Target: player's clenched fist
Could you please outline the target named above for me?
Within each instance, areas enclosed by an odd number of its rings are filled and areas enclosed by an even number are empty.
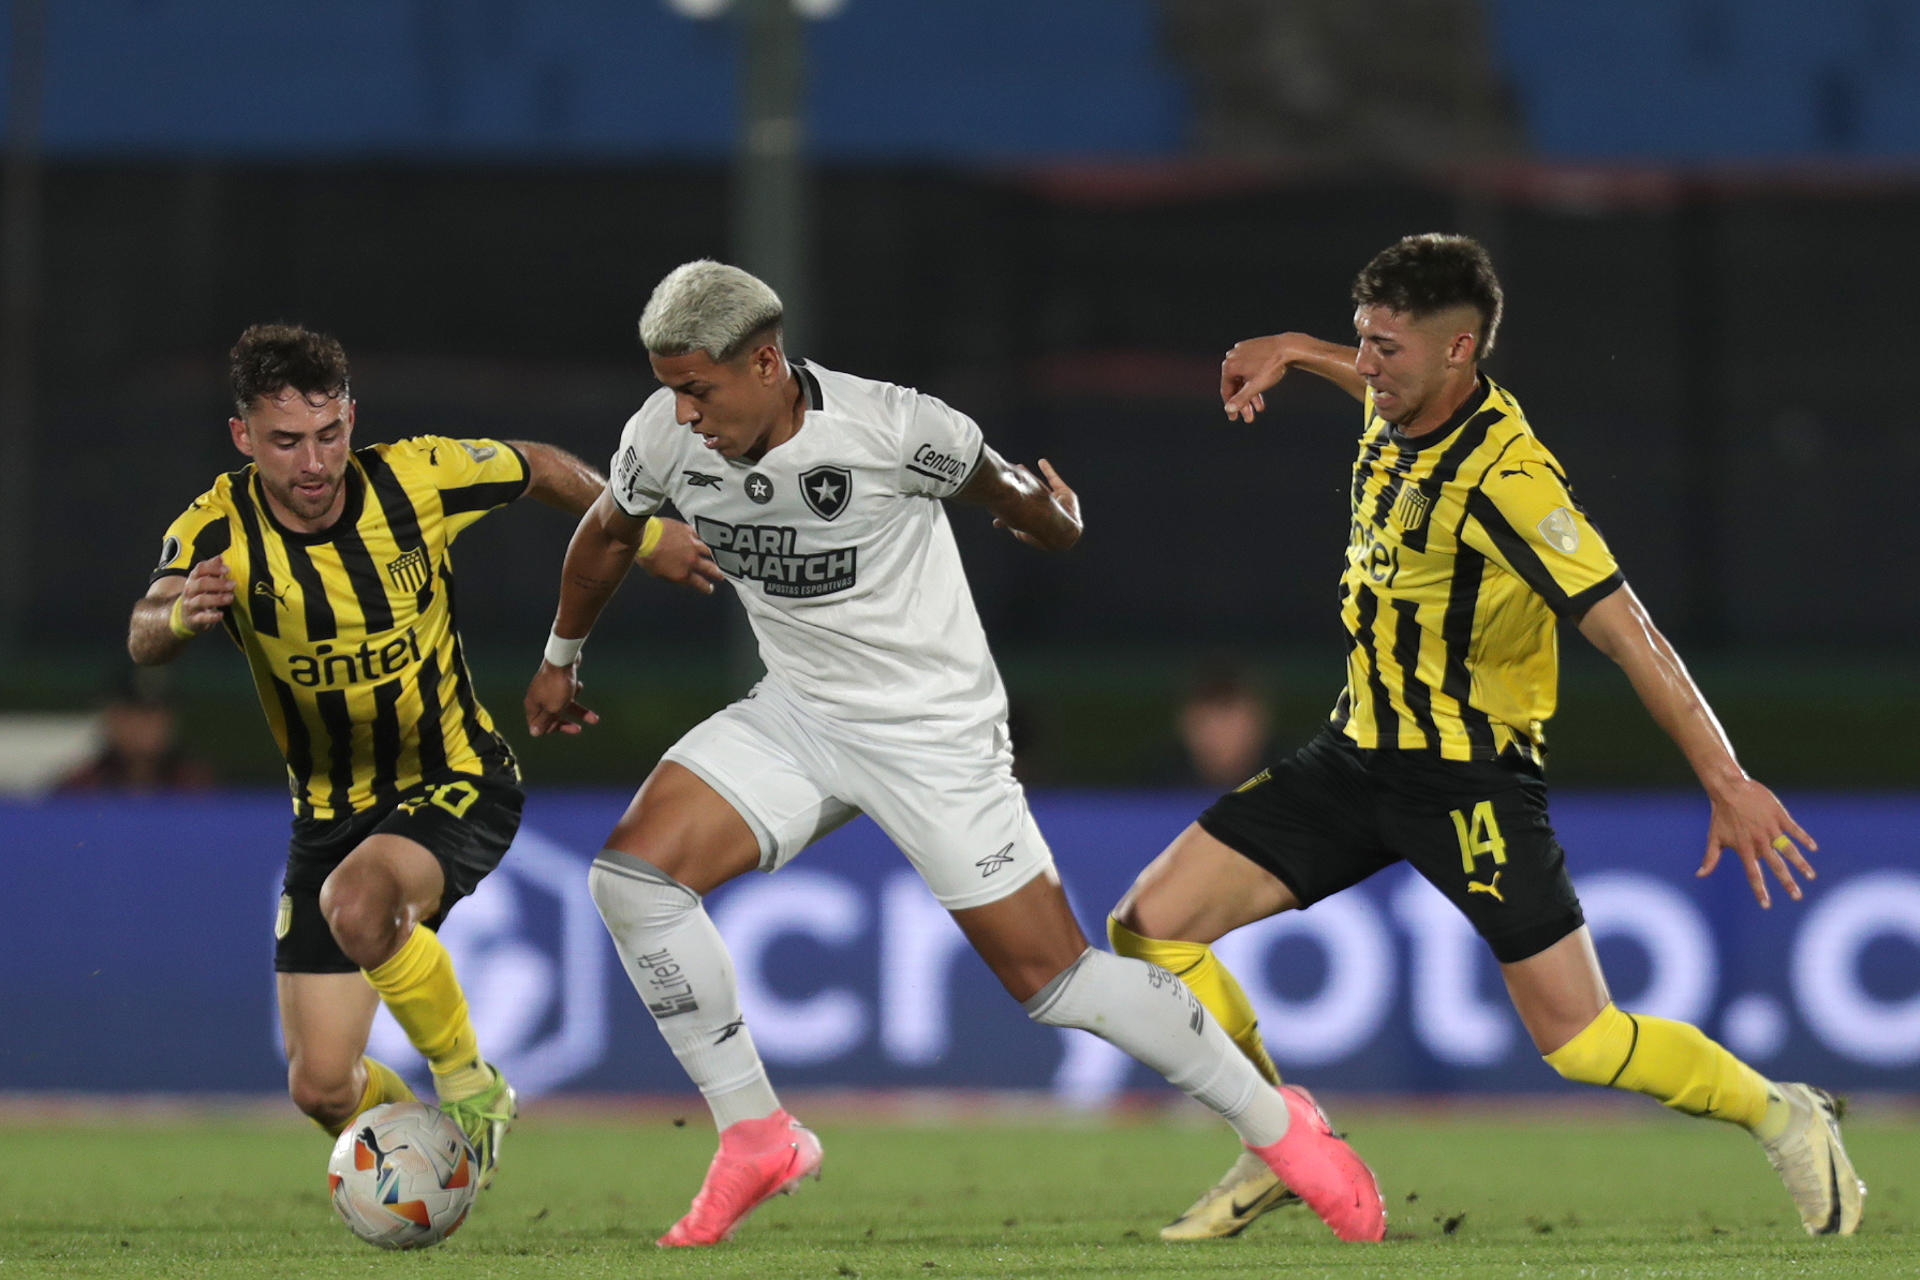
[[[234,584],[223,558],[217,555],[194,565],[187,576],[184,588],[174,608],[174,617],[180,625],[195,633],[204,632],[221,623],[225,611],[234,601]]]

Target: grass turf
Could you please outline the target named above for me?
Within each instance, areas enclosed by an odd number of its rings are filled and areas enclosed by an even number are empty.
[[[1638,1109],[1558,1116],[1346,1107],[1334,1116],[1381,1175],[1391,1217],[1385,1246],[1342,1246],[1303,1209],[1271,1215],[1238,1239],[1172,1247],[1155,1230],[1222,1171],[1236,1152],[1226,1132],[1153,1116],[1090,1124],[990,1115],[943,1124],[894,1122],[839,1107],[810,1113],[827,1146],[826,1180],[762,1207],[731,1244],[708,1250],[656,1251],[651,1240],[683,1210],[711,1154],[713,1138],[702,1114],[679,1127],[664,1116],[533,1111],[513,1132],[500,1180],[449,1244],[417,1254],[384,1254],[357,1243],[332,1216],[324,1194],[325,1139],[296,1120],[242,1116],[47,1123],[12,1113],[0,1129],[0,1280],[29,1276],[338,1277],[822,1277],[1310,1277],[1864,1277],[1920,1275],[1920,1116],[1884,1108],[1848,1121],[1848,1146],[1871,1189],[1861,1235],[1820,1241],[1804,1236],[1779,1184],[1750,1139],[1733,1130]]]

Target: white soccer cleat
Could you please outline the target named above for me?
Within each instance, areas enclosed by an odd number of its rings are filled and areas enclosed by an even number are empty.
[[[1190,1207],[1159,1232],[1160,1238],[1173,1243],[1237,1236],[1257,1218],[1274,1209],[1300,1203],[1300,1198],[1280,1181],[1257,1154],[1244,1150],[1228,1172]]]
[[[1786,1128],[1778,1138],[1761,1145],[1795,1201],[1808,1235],[1853,1234],[1861,1221],[1866,1186],[1858,1177],[1842,1145],[1838,1121],[1842,1109],[1827,1091],[1800,1082],[1775,1085],[1792,1112]]]

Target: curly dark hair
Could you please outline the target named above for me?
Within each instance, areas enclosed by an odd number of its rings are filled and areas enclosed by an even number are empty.
[[[1377,305],[1418,318],[1461,305],[1473,306],[1481,317],[1477,358],[1491,357],[1503,312],[1504,294],[1486,250],[1477,241],[1462,235],[1431,233],[1407,236],[1377,254],[1357,276],[1352,289],[1352,300],[1359,306]]]
[[[347,357],[340,343],[330,336],[288,323],[255,324],[246,329],[230,352],[230,384],[237,412],[244,417],[255,399],[271,396],[288,386],[305,396],[346,397],[351,377]]]

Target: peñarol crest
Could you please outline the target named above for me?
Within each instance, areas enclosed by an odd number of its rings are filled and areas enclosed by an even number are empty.
[[[1396,521],[1404,531],[1410,532],[1419,529],[1427,520],[1431,505],[1431,499],[1418,485],[1408,487],[1396,504],[1394,511]]]
[[[424,547],[416,547],[388,563],[386,569],[395,589],[404,592],[418,592],[427,585],[429,574],[427,555]]]

